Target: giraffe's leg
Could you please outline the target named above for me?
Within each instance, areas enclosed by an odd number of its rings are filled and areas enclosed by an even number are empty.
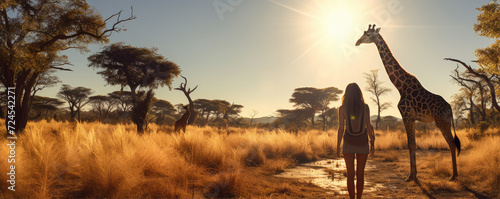
[[[457,169],[456,158],[456,148],[451,130],[451,121],[447,121],[443,119],[436,119],[436,125],[440,130],[445,139],[448,144],[451,151],[452,161],[453,170],[453,174],[450,180],[455,180],[455,179],[458,175]]]
[[[405,181],[406,182],[412,181],[418,179],[416,178],[417,174],[416,159],[415,149],[416,151],[415,129],[415,125],[414,112],[412,108],[411,107],[409,102],[405,100],[401,100],[398,105],[398,107],[400,111],[403,118],[403,121],[407,135],[408,149],[409,149],[410,157],[410,173],[408,177]]]
[[[404,123],[407,135],[408,147],[410,155],[410,174],[406,180],[404,181],[406,182],[413,181],[411,180],[416,180],[417,173],[416,160],[416,156],[415,152],[416,148],[415,131],[414,126],[415,121],[410,119],[409,118],[406,122],[404,119]]]

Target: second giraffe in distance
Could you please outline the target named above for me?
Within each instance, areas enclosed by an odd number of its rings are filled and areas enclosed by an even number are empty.
[[[181,117],[181,118],[176,121],[175,124],[174,128],[174,132],[179,132],[179,134],[181,130],[183,130],[185,134],[186,131],[186,128],[189,118],[191,114],[188,106],[183,106],[183,107],[186,111]]]
[[[398,104],[398,108],[402,116],[407,135],[408,145],[410,156],[411,171],[409,176],[406,181],[416,180],[417,170],[415,152],[416,147],[415,134],[415,120],[427,123],[434,121],[436,125],[440,130],[448,144],[451,151],[453,170],[453,174],[450,180],[454,180],[458,175],[456,161],[456,150],[458,151],[457,156],[460,152],[460,141],[456,135],[453,137],[451,130],[452,124],[455,131],[451,106],[440,96],[430,92],[423,87],[415,76],[409,73],[404,69],[400,65],[394,57],[387,44],[379,33],[380,28],[375,29],[375,25],[369,25],[368,29],[355,44],[358,46],[362,43],[374,43],[378,50],[384,66],[391,81],[400,93],[401,97]]]

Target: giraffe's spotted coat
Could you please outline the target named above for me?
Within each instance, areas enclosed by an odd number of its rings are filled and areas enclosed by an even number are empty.
[[[399,92],[401,97],[398,104],[398,108],[402,116],[406,131],[408,140],[408,147],[410,151],[410,155],[411,173],[407,180],[411,180],[416,179],[416,162],[415,151],[416,147],[415,136],[415,121],[420,121],[425,123],[429,123],[435,121],[436,126],[440,129],[448,144],[451,150],[453,170],[453,174],[452,179],[458,176],[456,162],[456,148],[460,153],[460,144],[457,137],[453,138],[451,130],[453,119],[451,106],[440,96],[432,93],[425,89],[414,75],[410,74],[404,69],[400,65],[394,57],[387,44],[379,33],[380,29],[375,29],[370,26],[369,28],[358,41],[356,45],[363,43],[374,43],[378,49],[381,58],[387,73],[391,81]]]

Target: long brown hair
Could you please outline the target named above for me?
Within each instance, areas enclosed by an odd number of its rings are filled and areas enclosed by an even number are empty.
[[[353,120],[354,119],[361,116],[362,112],[364,109],[365,102],[364,101],[363,95],[360,88],[359,87],[356,83],[351,83],[347,85],[344,95],[342,98],[342,106],[346,109],[346,113],[349,119]]]

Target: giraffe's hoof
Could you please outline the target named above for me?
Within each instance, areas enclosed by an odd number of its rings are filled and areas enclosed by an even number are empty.
[[[455,181],[457,176],[458,175],[454,175],[448,180],[451,181]]]

